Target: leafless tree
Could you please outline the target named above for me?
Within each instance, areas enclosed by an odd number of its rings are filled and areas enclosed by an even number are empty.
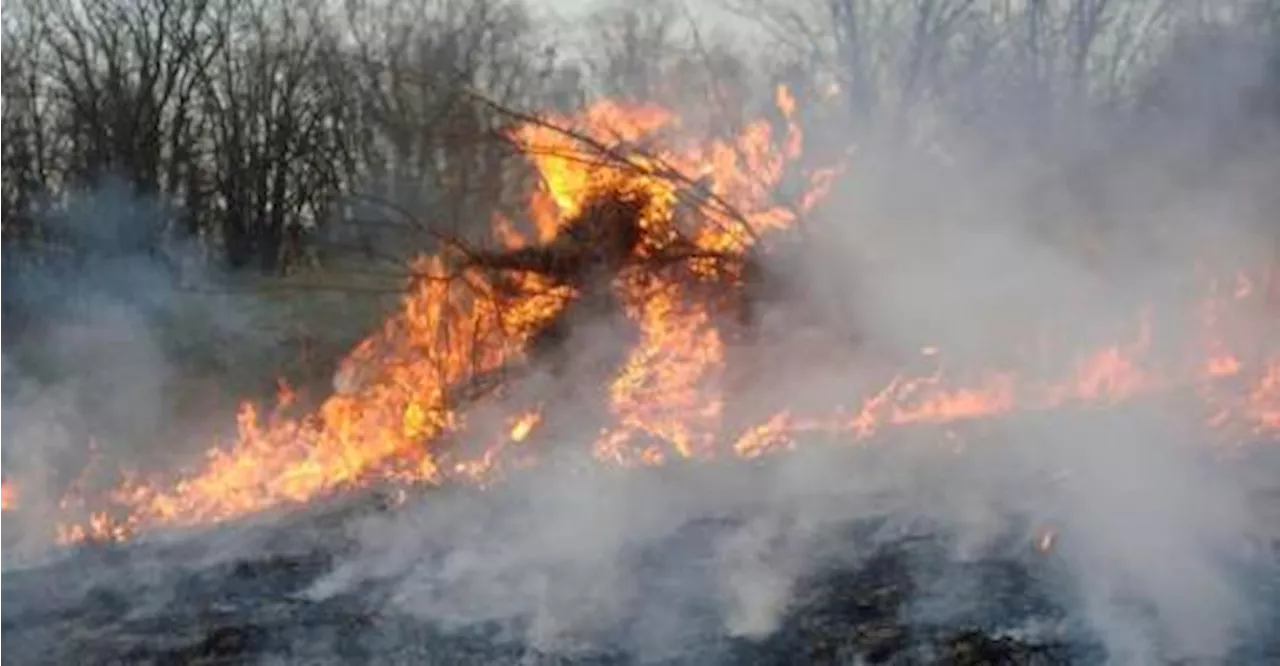
[[[10,60],[17,76],[5,80],[8,127],[17,130],[4,180],[12,184],[10,212],[40,228],[46,239],[53,233],[44,222],[57,217],[56,210],[75,189],[95,186],[107,176],[125,183],[139,196],[163,198],[190,213],[186,218],[147,215],[121,228],[108,246],[98,231],[92,244],[78,243],[77,251],[143,253],[169,264],[165,245],[173,230],[193,234],[199,226],[202,119],[197,108],[198,86],[210,61],[222,47],[212,22],[221,0],[140,0],[124,3],[106,1],[26,0],[6,14],[8,36],[16,51]],[[169,222],[186,222],[175,229]]]
[[[6,234],[16,233],[38,201],[93,184],[106,173],[125,181],[141,196],[160,197],[180,213],[175,225],[138,231],[150,246],[160,245],[168,232],[218,250],[232,269],[253,266],[274,274],[295,258],[303,235],[341,214],[340,193],[386,197],[421,217],[485,220],[507,185],[503,180],[513,153],[501,140],[493,115],[469,101],[473,90],[502,101],[533,100],[543,80],[528,53],[529,22],[518,1],[413,0],[365,4],[353,1],[343,11],[276,0],[25,0],[6,13],[4,100]],[[406,202],[406,190],[433,195]]]
[[[218,213],[227,262],[233,267],[243,267],[255,259],[265,273],[278,272],[291,235],[304,225],[314,224],[345,178],[340,170],[343,126],[334,118],[333,87],[325,85],[330,63],[325,59],[333,41],[315,9],[269,1],[243,4],[222,19],[228,45],[210,67],[201,92],[205,115],[209,118],[209,137],[215,175],[211,204]]]
[[[1109,0],[1027,0],[1020,3],[1000,0],[816,0],[805,3],[783,3],[770,0],[731,0],[728,4],[740,14],[752,17],[783,47],[821,73],[833,77],[844,93],[849,117],[855,127],[870,130],[890,128],[895,136],[911,136],[914,127],[931,125],[943,108],[952,122],[969,122],[995,108],[1017,108],[1017,117],[1035,122],[1041,132],[1050,115],[1065,105],[1118,105],[1133,88],[1133,82],[1156,57],[1177,17],[1179,5],[1163,0],[1116,2]]]
[[[53,147],[49,145],[53,135],[50,128],[49,97],[46,81],[40,76],[34,47],[39,39],[34,26],[23,18],[15,18],[12,12],[4,17],[2,92],[4,105],[0,105],[0,129],[5,137],[0,149],[3,173],[0,189],[3,207],[3,233],[6,241],[21,242],[33,240],[39,229],[35,222],[39,215],[42,198],[51,186],[55,171]]]
[[[196,125],[195,97],[207,66],[221,50],[221,35],[213,29],[216,0],[138,0],[122,3],[105,0],[34,0],[33,12],[46,53],[45,67],[52,93],[64,107],[61,130],[72,140],[67,167],[72,181],[90,180],[103,171],[116,171],[145,192],[178,191],[186,170],[193,168]]]

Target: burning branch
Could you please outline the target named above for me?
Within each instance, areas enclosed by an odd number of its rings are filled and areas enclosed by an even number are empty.
[[[522,126],[540,128],[562,136],[587,149],[585,154],[604,159],[592,160],[566,153],[562,146],[553,150],[552,155],[565,159],[579,159],[591,167],[607,166],[622,169],[636,174],[664,179],[677,186],[677,196],[685,199],[696,208],[709,208],[738,224],[732,228],[720,221],[719,216],[709,217],[710,221],[726,233],[745,236],[746,244],[755,244],[761,239],[750,220],[740,210],[720,196],[706,188],[703,181],[689,176],[657,155],[646,152],[639,146],[627,145],[625,154],[619,147],[612,146],[576,130],[552,122],[542,117],[518,111],[493,101],[477,91],[467,90],[468,94],[480,103],[499,115],[509,118]],[[536,155],[543,149],[534,145],[517,144],[525,154]]]
[[[530,243],[513,230],[494,229],[508,250],[482,250],[434,229],[392,202],[376,202],[434,241],[438,254],[413,262],[401,311],[351,352],[334,381],[336,392],[311,415],[273,414],[261,422],[253,404],[242,407],[236,440],[211,449],[203,467],[174,480],[129,477],[105,502],[126,517],[71,529],[67,534],[130,534],[143,527],[217,521],[383,479],[439,482],[453,478],[477,480],[503,461],[490,441],[462,442],[466,410],[518,385],[521,376],[539,363],[583,370],[590,376],[570,378],[568,385],[584,385],[597,402],[602,432],[593,453],[606,459],[660,461],[669,449],[685,457],[707,451],[717,433],[721,398],[708,381],[724,362],[723,313],[750,311],[751,285],[765,275],[757,262],[765,234],[794,225],[795,215],[769,200],[770,188],[782,176],[767,127],[744,133],[742,149],[722,142],[663,150],[641,150],[672,117],[664,112],[645,118],[617,105],[587,112],[587,130],[572,130],[578,123],[524,115],[478,97],[492,109],[520,124],[507,137],[524,149],[541,176],[542,187],[529,203],[539,242]],[[571,323],[581,316],[604,316],[632,328],[634,335],[615,349],[583,364],[566,344]],[[539,397],[538,414],[557,405]]]

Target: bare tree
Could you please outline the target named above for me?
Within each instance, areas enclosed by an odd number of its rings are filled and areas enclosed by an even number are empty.
[[[1113,2],[1109,0],[1029,0],[1022,2],[987,0],[816,0],[806,3],[783,3],[770,0],[730,0],[729,6],[760,23],[779,45],[821,75],[830,75],[840,84],[852,125],[867,131],[889,128],[894,136],[907,136],[942,119],[952,123],[968,123],[999,108],[1016,109],[1016,116],[1034,125],[1031,134],[1045,130],[1055,110],[1067,105],[1114,106],[1125,103],[1137,77],[1155,59],[1179,13],[1168,0]]]
[[[596,48],[588,62],[593,71],[593,80],[602,94],[615,99],[652,101],[669,96],[670,87],[677,78],[674,65],[679,54],[677,33],[682,17],[675,5],[669,2],[652,2],[638,5],[631,3],[606,6],[591,16],[591,28],[596,36]]]
[[[0,75],[0,133],[4,134],[0,146],[0,236],[4,258],[0,265],[7,283],[3,293],[4,331],[11,341],[19,337],[29,321],[30,306],[41,299],[26,293],[30,278],[46,264],[51,242],[47,228],[42,223],[48,202],[47,193],[56,175],[56,153],[50,144],[55,138],[50,129],[49,97],[47,88],[39,74],[35,54],[39,36],[20,11],[5,12]]]
[[[80,179],[91,179],[104,170],[116,170],[145,191],[175,190],[182,170],[193,158],[185,149],[191,136],[195,94],[207,66],[220,49],[220,35],[212,29],[215,0],[136,0],[132,2],[40,0],[36,10],[42,36],[49,51],[48,72],[55,92],[66,106],[65,131],[75,139],[76,150],[68,167]]]
[[[403,249],[427,242],[417,227],[427,222],[460,231],[468,223],[486,224],[509,190],[504,182],[515,154],[500,134],[505,120],[475,101],[474,92],[515,105],[533,97],[532,87],[544,78],[536,63],[527,54],[529,21],[520,4],[499,0],[468,2],[457,0],[418,0],[388,4],[350,1],[346,5],[344,29],[352,36],[347,68],[347,84],[359,93],[351,98],[358,166],[354,191],[366,205],[353,208],[363,245],[370,246],[372,229],[380,229],[396,238],[389,243]]]
[[[31,23],[10,13],[4,20],[2,92],[3,102],[0,106],[0,128],[5,138],[0,146],[3,174],[0,191],[3,208],[3,232],[5,241],[20,242],[33,241],[39,233],[37,222],[42,201],[54,174],[52,138],[50,129],[49,96],[46,83],[40,75],[35,50],[40,38]]]
[[[216,175],[211,204],[221,220],[219,225],[227,264],[236,269],[256,260],[263,273],[278,272],[290,238],[303,226],[316,223],[328,199],[335,195],[343,179],[341,168],[342,146],[334,137],[343,130],[333,115],[332,87],[326,85],[328,48],[333,44],[315,9],[300,8],[289,2],[242,3],[236,13],[225,15],[222,27],[231,43],[211,67],[202,90],[203,111],[210,120],[209,135]],[[228,33],[237,28],[234,38]]]
[[[142,196],[161,196],[174,203],[194,212],[199,210],[200,176],[199,136],[201,129],[195,96],[208,64],[221,48],[219,36],[212,28],[218,0],[138,0],[122,3],[105,0],[31,0],[18,9],[26,29],[35,37],[23,59],[30,63],[25,78],[29,128],[41,150],[41,185],[47,196],[96,183],[105,176],[121,179]],[[121,229],[113,247],[125,253],[145,252],[156,258],[166,258],[163,248],[171,219],[149,216]],[[194,216],[181,228],[192,234],[199,225]]]

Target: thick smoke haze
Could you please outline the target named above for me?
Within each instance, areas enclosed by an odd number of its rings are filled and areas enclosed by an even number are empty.
[[[1072,619],[1101,641],[1114,664],[1223,657],[1239,642],[1257,611],[1246,599],[1246,570],[1267,525],[1250,504],[1251,483],[1209,446],[1203,418],[1183,395],[1110,410],[1017,417],[952,433],[963,456],[937,443],[943,433],[889,433],[865,451],[815,442],[759,466],[632,473],[551,465],[530,477],[475,497],[435,497],[352,527],[360,549],[310,592],[321,598],[371,580],[393,581],[389,606],[453,626],[516,619],[535,645],[552,651],[586,648],[623,637],[640,653],[657,658],[697,641],[696,604],[708,604],[729,634],[759,638],[773,631],[804,577],[839,559],[855,559],[905,534],[932,532],[948,535],[956,559],[975,559],[1009,550],[1009,532],[1024,528],[1020,546],[1031,552],[1036,525],[1053,527],[1056,583]],[[1280,162],[1264,150],[1218,154],[1247,121],[1225,102],[1260,84],[1265,62],[1234,53],[1184,74],[1188,100],[1177,115],[1140,129],[1083,123],[1070,140],[1022,156],[992,154],[977,140],[941,159],[894,148],[860,147],[831,202],[809,221],[812,244],[775,267],[832,326],[825,331],[803,330],[789,309],[763,313],[764,339],[748,361],[759,380],[732,394],[737,404],[786,405],[799,412],[861,394],[928,346],[966,368],[1009,367],[1014,349],[1050,320],[1052,337],[1083,349],[1136,336],[1143,306],[1186,314],[1198,266],[1264,265],[1274,252],[1274,184]],[[883,520],[853,551],[831,551],[828,537],[858,520]],[[962,613],[963,581],[946,581],[919,613]],[[581,449],[591,441],[562,422],[556,448]],[[851,364],[829,362],[837,353],[840,332],[858,336]],[[607,327],[573,346],[581,352],[615,343]],[[1187,325],[1158,316],[1150,324],[1157,339]],[[691,525],[717,524],[700,538],[686,538]],[[1268,316],[1260,313],[1255,334],[1266,337]],[[1095,238],[1069,238],[1082,227]],[[1259,127],[1250,137],[1267,142]]]
[[[228,418],[246,390],[223,381],[215,383],[206,378],[261,349],[280,353],[279,326],[266,326],[253,308],[262,304],[235,294],[236,285],[219,271],[188,261],[192,246],[160,231],[180,221],[179,211],[156,196],[144,194],[118,178],[108,177],[74,192],[41,214],[60,250],[35,261],[17,253],[6,257],[4,295],[7,318],[5,322],[3,452],[5,480],[19,489],[22,511],[6,512],[5,519],[12,528],[5,538],[6,565],[39,560],[48,552],[49,525],[68,508],[58,506],[68,492],[98,495],[118,484],[120,470],[175,470],[190,467],[208,445],[227,433]]]
[[[138,462],[154,452],[130,450],[131,444],[156,426],[165,407],[163,387],[171,372],[166,353],[157,336],[157,316],[177,300],[163,260],[147,253],[147,238],[169,215],[153,200],[136,196],[126,183],[107,177],[97,188],[72,195],[59,211],[47,215],[52,232],[65,241],[67,250],[49,262],[26,262],[21,256],[6,257],[4,296],[6,308],[23,314],[22,318],[9,317],[4,326],[11,340],[25,332],[23,347],[6,344],[4,352],[4,468],[7,481],[20,481],[30,510],[22,518],[46,522],[55,512],[60,493],[87,463],[91,422],[113,436],[95,441],[108,459],[124,464]],[[37,336],[22,328],[31,325],[42,327]],[[90,483],[112,482],[108,478],[86,480]],[[39,531],[17,528],[10,533]]]
[[[493,623],[548,652],[575,654],[620,645],[648,660],[683,654],[712,631],[756,639],[774,632],[810,577],[839,563],[858,562],[912,535],[942,535],[948,560],[971,561],[1001,555],[1028,559],[1068,612],[1057,626],[994,626],[996,632],[1091,636],[1117,665],[1225,658],[1255,626],[1247,572],[1265,565],[1259,544],[1276,535],[1278,523],[1255,506],[1255,493],[1280,470],[1243,467],[1214,445],[1193,397],[1176,392],[1113,408],[1022,415],[947,428],[911,427],[882,432],[866,444],[800,437],[794,452],[753,460],[627,471],[583,462],[598,428],[589,418],[600,390],[583,371],[525,377],[508,396],[514,408],[533,395],[549,400],[539,444],[550,444],[539,467],[482,490],[448,488],[414,497],[394,511],[351,520],[337,564],[306,593],[311,600],[366,593],[387,609],[459,628]],[[1275,260],[1280,145],[1234,101],[1263,84],[1268,60],[1244,46],[1176,70],[1178,109],[1137,127],[1082,109],[1072,131],[1032,148],[1017,147],[999,128],[1022,126],[1021,107],[995,108],[978,126],[944,126],[925,148],[886,138],[857,142],[832,194],[806,222],[806,242],[768,264],[790,287],[787,301],[765,305],[753,346],[732,350],[736,382],[724,388],[737,409],[762,420],[782,405],[799,414],[851,403],[884,385],[898,369],[943,367],[961,373],[993,368],[1059,374],[1062,368],[1029,366],[1025,347],[1042,340],[1067,354],[1136,339],[1150,327],[1152,360],[1178,364],[1201,270],[1263,265]],[[162,417],[172,354],[156,337],[153,316],[175,298],[154,264],[133,256],[105,273],[120,280],[78,293],[88,303],[50,332],[38,353],[53,356],[74,382],[27,376],[5,347],[5,474],[26,488],[64,487],[49,480],[77,466],[83,434],[66,405],[92,405],[117,436],[100,442],[105,458],[126,468],[178,453],[129,448]],[[921,565],[926,594],[906,611],[924,618],[969,617],[973,583]],[[613,357],[629,332],[618,322],[586,321],[568,343],[579,361]],[[809,143],[853,144],[845,129],[806,125]],[[106,210],[140,216],[107,191],[87,199],[95,220]],[[234,557],[267,546],[231,538],[210,560]],[[1277,334],[1274,311],[1247,323],[1260,343]],[[246,325],[222,309],[204,316],[238,335]],[[1056,540],[1047,554],[1035,549],[1046,528]]]

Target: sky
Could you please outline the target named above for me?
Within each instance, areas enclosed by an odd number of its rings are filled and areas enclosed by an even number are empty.
[[[625,4],[627,3],[610,2],[610,0],[531,0],[530,5],[534,7],[543,7],[548,11],[555,12],[566,18],[580,17],[599,7],[611,4]],[[683,3],[689,10],[700,13],[710,8],[713,3],[708,0],[684,0]]]
[[[635,0],[634,4],[628,0],[529,0],[528,4],[536,18],[546,21],[546,27],[554,37],[560,54],[572,57],[586,44],[590,44],[590,36],[582,32],[587,24],[583,22],[595,11],[610,6],[628,8],[649,0]],[[673,0],[687,17],[693,18],[702,39],[713,41],[718,38],[724,38],[726,32],[732,33],[734,41],[740,41],[754,27],[751,21],[725,9],[723,5],[724,0]],[[687,26],[680,25],[678,30]]]
[[[583,19],[596,9],[610,4],[608,0],[529,0],[528,5],[532,11],[541,16],[546,15],[554,19],[570,22]]]
[[[533,3],[536,4],[543,4],[547,10],[560,14],[566,17],[578,16],[586,13],[594,6],[602,4],[600,0],[543,0],[542,3]]]

